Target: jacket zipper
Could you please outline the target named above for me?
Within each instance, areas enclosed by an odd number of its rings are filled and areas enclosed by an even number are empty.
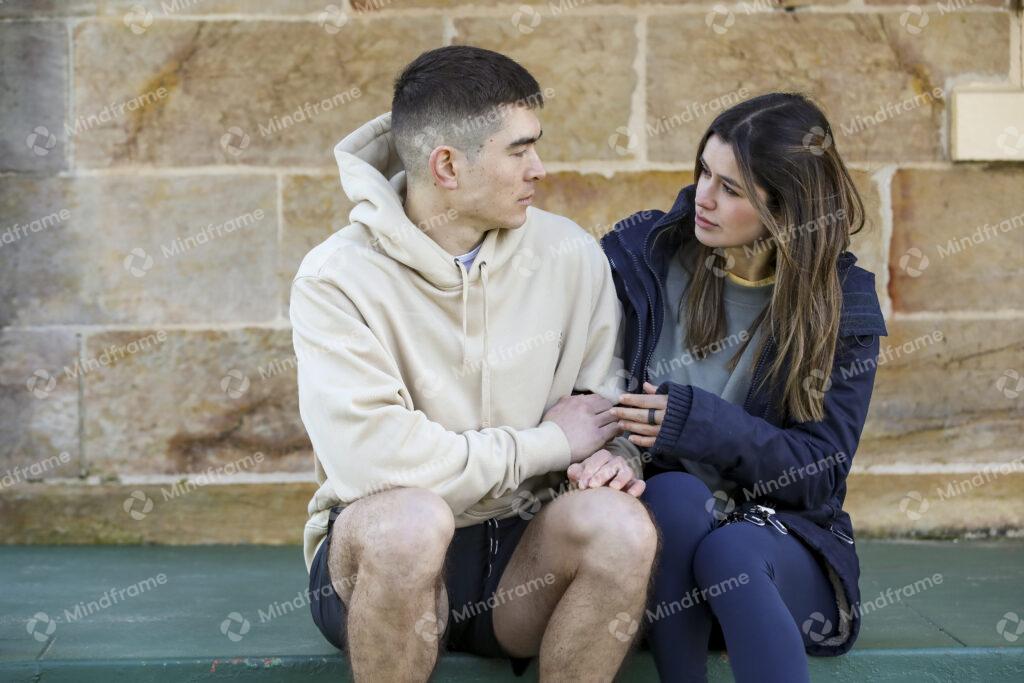
[[[754,371],[748,393],[744,403],[744,410],[748,409],[751,400],[753,396],[754,391],[761,369],[768,354],[769,348],[771,341],[769,341],[762,352]],[[769,401],[771,400],[769,395]]]
[[[831,503],[826,503],[832,512],[830,519],[826,528],[835,536],[844,542],[851,545],[854,544],[854,539],[840,529],[835,527],[835,521],[838,515],[839,509],[831,505]]]
[[[641,335],[639,316],[634,316],[635,320],[635,326],[636,332],[635,339],[639,339]],[[608,260],[613,272],[617,269],[614,261],[612,257],[608,255]],[[620,277],[628,297],[630,291],[625,279]],[[632,368],[635,367],[635,359],[633,359],[628,370],[632,379]],[[628,393],[634,391],[627,383],[626,392]],[[642,392],[642,381],[640,387],[636,387]],[[638,349],[637,357],[639,357],[640,350]]]
[[[648,380],[647,369],[648,365],[658,342],[661,332],[661,326],[658,324],[659,316],[663,311],[654,311],[654,305],[649,296],[647,296],[648,301],[654,316],[655,328],[653,337],[649,346],[649,350],[644,359],[642,370],[644,377],[644,381]],[[645,237],[642,249],[645,264],[649,270],[653,275],[657,285],[660,298],[663,299],[665,294],[664,287],[659,275],[651,263],[648,257],[648,247],[651,236],[655,231],[651,231]],[[660,228],[659,232],[667,228]]]
[[[640,367],[640,371],[642,376],[641,385],[641,392],[642,390],[642,383],[647,380],[647,375],[646,358],[643,354],[643,349],[638,345],[636,360],[644,358],[644,362]],[[657,313],[654,309],[654,305],[645,288],[644,293],[648,303],[649,308],[656,319],[657,317]],[[638,272],[640,269],[640,264],[635,254],[630,253],[630,255]]]

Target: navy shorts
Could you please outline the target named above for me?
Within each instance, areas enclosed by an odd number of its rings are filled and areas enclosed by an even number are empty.
[[[494,633],[491,609],[485,607],[498,588],[499,581],[529,521],[517,516],[456,529],[446,556],[444,573],[450,611],[445,633],[439,638],[446,651],[463,652],[489,657],[510,659],[513,671],[521,676],[533,658],[516,658],[503,651]],[[314,622],[328,641],[340,650],[346,650],[346,607],[333,588],[328,567],[329,547],[335,520],[341,509],[336,507],[331,510],[326,538],[317,550],[310,569],[310,607]],[[419,624],[429,629],[433,624]]]

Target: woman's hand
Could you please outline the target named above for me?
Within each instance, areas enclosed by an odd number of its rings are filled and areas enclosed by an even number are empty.
[[[619,420],[619,426],[631,433],[629,437],[630,441],[643,448],[649,448],[653,446],[659,433],[667,408],[668,396],[664,394],[658,396],[656,386],[645,381],[643,388],[643,394],[623,394],[619,400],[619,405],[611,409],[611,413]]]

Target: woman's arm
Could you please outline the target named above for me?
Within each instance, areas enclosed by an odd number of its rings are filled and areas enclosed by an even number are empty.
[[[658,394],[667,394],[667,408],[652,447],[653,457],[667,465],[682,458],[712,465],[725,477],[737,482],[754,498],[764,495],[797,509],[815,509],[830,499],[848,475],[866,418],[873,387],[879,343],[876,334],[844,339],[851,343],[833,367],[830,386],[825,393],[825,417],[823,421],[799,423],[786,428],[777,427],[714,394],[694,386],[667,382],[659,387]]]

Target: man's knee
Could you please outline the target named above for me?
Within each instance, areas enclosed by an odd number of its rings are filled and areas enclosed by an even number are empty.
[[[346,537],[358,536],[356,543],[359,548],[357,565],[359,573],[367,572],[379,578],[385,579],[390,576],[405,582],[430,581],[438,575],[454,533],[454,517],[448,504],[438,495],[425,489],[401,488],[373,495],[356,503],[367,503],[358,518],[358,528],[346,528]]]
[[[636,498],[626,493],[605,487],[570,493],[557,501],[564,504],[558,515],[560,530],[568,545],[598,556],[630,558],[636,565],[653,562],[658,546],[658,531],[644,505]]]

